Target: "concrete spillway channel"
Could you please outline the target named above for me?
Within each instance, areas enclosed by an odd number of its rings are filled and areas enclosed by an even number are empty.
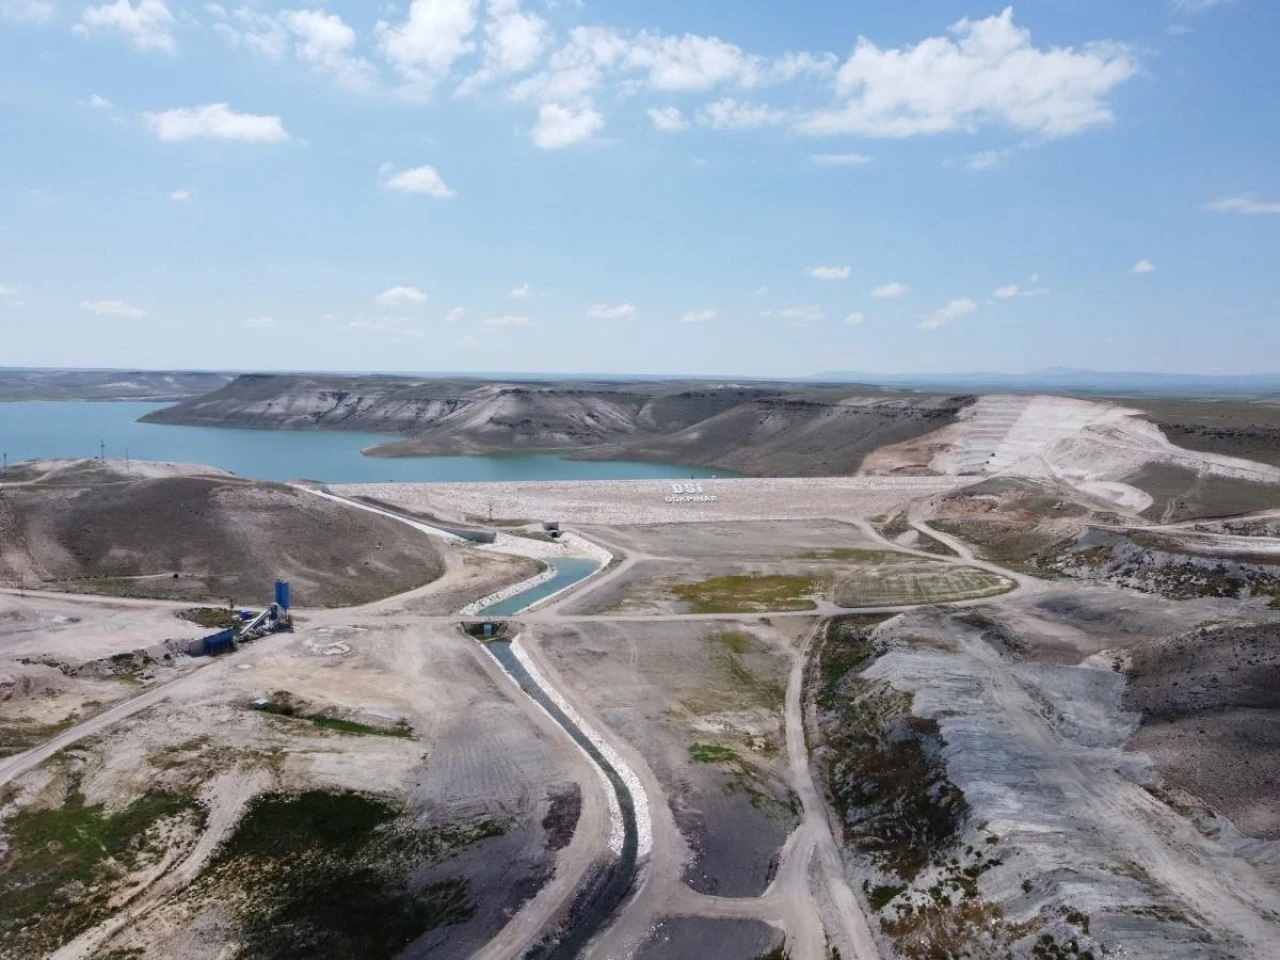
[[[587,756],[606,783],[610,812],[610,834],[608,844],[613,858],[577,891],[566,926],[525,955],[536,960],[572,960],[579,957],[591,939],[611,921],[633,888],[639,857],[647,853],[651,845],[651,827],[646,796],[638,778],[612,746],[594,731],[538,670],[518,639],[486,643],[486,648],[521,689],[567,733]],[[557,571],[557,576],[546,583],[485,610],[485,614],[509,616],[563,590],[594,572],[598,564],[583,565],[579,563]]]

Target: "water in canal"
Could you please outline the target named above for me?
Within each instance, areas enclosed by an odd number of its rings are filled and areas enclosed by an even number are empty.
[[[523,610],[589,576],[599,568],[600,564],[594,560],[583,558],[558,558],[547,562],[555,572],[555,576],[542,584],[507,599],[494,604],[480,611],[481,615],[494,618],[513,616]]]

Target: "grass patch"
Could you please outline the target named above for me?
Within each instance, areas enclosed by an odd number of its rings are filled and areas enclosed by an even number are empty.
[[[733,763],[737,764],[742,762],[737,752],[730,748],[714,744],[696,743],[689,747],[690,758],[694,763],[713,764]]]
[[[814,577],[779,575],[766,576],[728,576],[716,577],[693,583],[676,585],[671,588],[673,595],[688,607],[690,613],[745,613],[811,610],[817,608],[812,597],[821,590],[821,581]]]
[[[39,724],[16,721],[8,721],[0,722],[0,758],[24,752],[41,744],[73,726],[79,719],[78,715],[74,714],[57,724]]]
[[[872,888],[868,896],[868,900],[873,910],[878,911],[882,909],[895,899],[902,893],[906,891],[907,886],[891,885],[880,885]]]
[[[451,880],[415,887],[408,880],[413,870],[443,860],[468,846],[504,832],[494,821],[422,831],[409,826],[400,810],[383,799],[349,792],[312,791],[298,795],[270,794],[254,799],[232,836],[219,849],[196,895],[230,896],[234,901],[233,912],[242,940],[241,960],[338,960],[354,957],[375,960],[393,957],[419,936],[435,928],[465,921],[473,912],[465,880]]]
[[[175,614],[178,618],[208,629],[224,629],[240,625],[241,621],[238,612],[224,608],[204,607],[195,607],[179,611]]]
[[[321,714],[296,712],[289,704],[272,703],[257,711],[266,715],[308,722],[322,729],[337,733],[354,736],[378,736],[408,739],[414,739],[414,731],[407,722],[401,721],[390,727],[366,724],[332,717]]]
[[[112,894],[128,874],[159,857],[167,845],[162,825],[167,822],[203,820],[203,812],[191,801],[170,795],[150,794],[111,814],[101,805],[88,806],[77,785],[60,807],[50,810],[24,810],[12,816],[4,826],[11,849],[0,866],[0,939],[8,956],[44,956],[108,916]]]
[[[816,548],[800,554],[797,559],[806,560],[872,564],[879,564],[901,562],[920,562],[915,558],[902,554],[880,550],[860,548]]]
[[[828,622],[823,642],[817,660],[821,675],[820,685],[816,697],[817,705],[824,710],[831,710],[836,706],[842,685],[846,678],[862,669],[874,657],[874,646],[871,640],[871,630],[881,622],[882,618],[836,618]]]
[[[837,581],[834,593],[835,603],[844,608],[938,604],[995,596],[1010,591],[1016,585],[1009,580],[980,569],[947,565],[896,570],[875,570]]]

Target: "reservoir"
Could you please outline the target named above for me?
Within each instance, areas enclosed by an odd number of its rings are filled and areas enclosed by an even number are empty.
[[[572,461],[550,453],[508,453],[478,456],[443,456],[387,459],[363,456],[361,450],[399,437],[368,433],[337,431],[276,431],[138,423],[138,418],[169,404],[148,402],[34,401],[30,402],[0,402],[0,450],[11,464],[30,459],[96,457],[103,443],[108,458],[205,464],[245,477],[281,482],[303,478],[332,483],[437,482],[703,478],[734,476],[730,471],[649,463]]]

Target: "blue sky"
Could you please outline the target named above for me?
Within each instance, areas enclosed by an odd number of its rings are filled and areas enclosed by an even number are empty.
[[[791,376],[824,371],[1022,371],[1051,365],[1198,372],[1270,372],[1280,368],[1280,114],[1280,75],[1273,69],[1280,5],[1262,0],[1041,0],[1012,6],[943,0],[845,2],[429,0],[376,5],[209,4],[179,0],[0,0],[0,365],[419,371],[500,370]]]

